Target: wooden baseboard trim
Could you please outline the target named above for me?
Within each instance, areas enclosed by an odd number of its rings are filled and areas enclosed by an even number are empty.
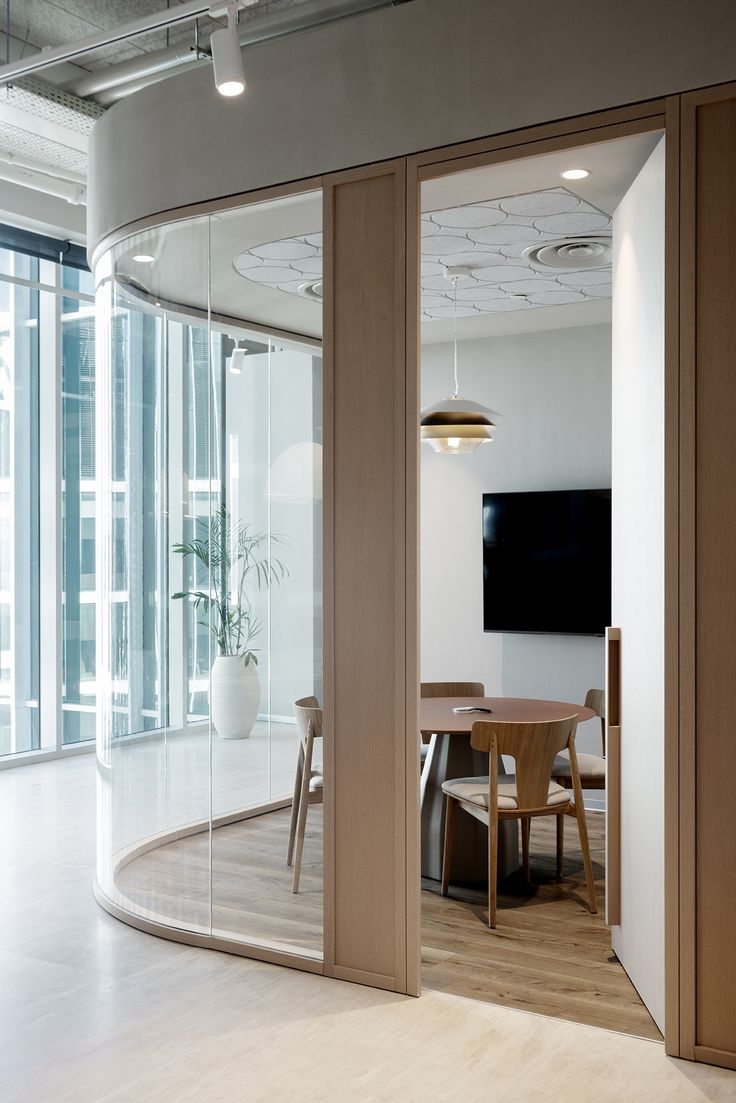
[[[336,979],[366,985],[391,991],[396,991],[397,985],[395,977],[381,974],[377,974],[366,971],[335,965],[331,975]]]
[[[727,1069],[736,1070],[736,1053],[721,1050],[709,1047],[696,1045],[694,1048],[694,1057],[696,1061],[722,1067]]]

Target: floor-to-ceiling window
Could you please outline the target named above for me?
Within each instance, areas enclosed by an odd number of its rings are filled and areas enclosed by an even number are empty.
[[[0,247],[0,756],[36,750],[40,745],[39,700],[39,292],[32,285],[38,282],[38,260]]]
[[[96,568],[95,349],[94,286],[81,248],[3,225],[0,229],[0,764],[10,764],[28,756],[60,753],[76,744],[94,744],[96,723]]]
[[[64,745],[95,739],[96,672],[95,523],[96,510],[95,415],[95,338],[94,303],[66,296],[60,299],[61,391],[61,453],[62,689],[62,740]],[[62,289],[93,294],[91,274],[64,266],[60,273]]]

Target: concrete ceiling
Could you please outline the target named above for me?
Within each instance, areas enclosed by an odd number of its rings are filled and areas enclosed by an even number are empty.
[[[180,43],[195,43],[195,23],[189,22],[164,30],[129,39],[80,56],[74,63],[66,63],[45,69],[35,76],[19,79],[0,90],[0,218],[13,223],[78,239],[84,232],[88,137],[96,120],[105,112],[93,99],[83,99],[69,92],[87,75]],[[11,0],[0,3],[0,63],[22,59],[43,49],[76,42],[91,35],[110,30],[167,8],[167,0]],[[296,7],[306,0],[262,0],[240,14],[241,23]],[[208,47],[210,32],[224,25],[224,20],[204,18],[197,25],[198,42]],[[35,228],[28,212],[35,203],[44,208]],[[174,8],[184,0],[168,0],[168,6]],[[68,199],[70,181],[78,190]]]
[[[181,0],[152,0],[10,0],[10,32],[14,39],[24,44],[26,52],[71,42],[108,30],[177,5]],[[183,41],[194,41],[194,26],[191,22],[111,45],[85,55],[75,63],[79,68],[90,71]],[[241,22],[245,22],[256,14],[276,12],[296,6],[304,0],[261,0],[254,8],[241,12]],[[212,30],[224,25],[223,21],[206,18],[199,21],[200,42],[206,43]],[[48,70],[52,80],[54,70]]]
[[[316,193],[259,204],[188,223],[180,223],[142,234],[116,248],[115,273],[125,282],[135,281],[151,299],[205,309],[209,290],[213,312],[313,337],[321,336],[322,304],[295,292],[297,280],[286,290],[248,279],[236,269],[236,262],[247,253],[258,259],[262,245],[299,237],[317,243],[322,230],[321,193]],[[660,137],[649,134],[584,147],[574,151],[542,155],[449,175],[422,185],[422,211],[426,213],[476,203],[494,203],[498,200],[561,188],[560,172],[569,167],[589,168],[591,176],[570,186],[586,205],[611,215]],[[594,299],[543,306],[544,298],[531,309],[458,317],[458,335],[462,340],[498,334],[595,324],[610,319],[610,299]],[[423,319],[422,343],[434,343],[452,339],[452,317]],[[153,263],[134,262],[133,255],[153,255]],[[209,289],[207,273],[211,256],[212,279]],[[269,260],[268,249],[262,263]]]

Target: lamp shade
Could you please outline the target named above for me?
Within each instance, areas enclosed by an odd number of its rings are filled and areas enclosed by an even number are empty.
[[[465,454],[473,452],[481,444],[493,440],[492,432],[496,427],[492,418],[500,416],[477,403],[465,399],[460,396],[452,396],[423,410],[421,417],[421,438],[437,452],[451,454]]]

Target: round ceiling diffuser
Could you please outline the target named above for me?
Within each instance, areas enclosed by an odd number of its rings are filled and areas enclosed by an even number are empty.
[[[323,298],[323,281],[320,279],[315,281],[309,281],[303,282],[298,285],[298,292],[307,297],[321,302]]]
[[[522,256],[532,268],[542,271],[553,270],[573,270],[596,269],[608,266],[612,263],[612,246],[610,237],[563,239],[538,243],[523,250]]]

